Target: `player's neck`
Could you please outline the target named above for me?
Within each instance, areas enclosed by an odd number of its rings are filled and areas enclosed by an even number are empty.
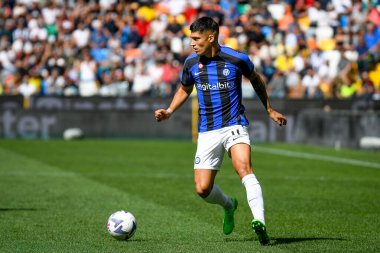
[[[218,53],[220,49],[220,45],[218,44],[214,45],[210,48],[210,49],[204,56],[207,58],[211,58],[215,57]]]

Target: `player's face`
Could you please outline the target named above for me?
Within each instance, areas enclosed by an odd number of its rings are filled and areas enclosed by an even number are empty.
[[[214,34],[211,32],[207,31],[203,32],[197,32],[199,31],[195,32],[191,32],[190,36],[191,40],[191,46],[195,52],[196,54],[201,55],[207,56],[211,56],[211,51],[213,41],[214,43],[215,38]]]

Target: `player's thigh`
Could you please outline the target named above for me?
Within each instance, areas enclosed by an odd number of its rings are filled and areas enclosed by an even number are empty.
[[[253,173],[251,161],[251,146],[245,143],[237,143],[230,148],[230,153],[233,166],[238,175],[242,178],[246,175],[249,174]]]
[[[224,132],[223,135],[223,142],[225,149],[229,154],[231,156],[230,150],[232,146],[236,145],[237,144],[246,144],[250,147],[250,139],[247,126],[235,125],[234,126],[226,127]]]
[[[197,149],[194,162],[194,169],[218,170],[219,170],[223,160],[225,150],[224,149],[222,139],[220,135],[221,129],[202,133],[198,136]]]

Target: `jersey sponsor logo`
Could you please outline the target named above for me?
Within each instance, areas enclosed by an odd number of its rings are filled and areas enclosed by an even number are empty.
[[[224,68],[222,72],[224,76],[228,76],[230,74],[230,70],[226,68],[225,70]]]
[[[234,82],[230,82],[226,81],[228,82],[217,82],[216,84],[204,83],[196,83],[197,90],[198,89],[199,89],[203,91],[214,90],[225,90],[234,89],[236,86]]]

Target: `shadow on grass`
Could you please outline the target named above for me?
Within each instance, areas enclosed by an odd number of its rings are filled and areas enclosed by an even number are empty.
[[[268,246],[272,246],[284,244],[288,244],[301,242],[310,241],[332,241],[330,240],[339,241],[344,241],[347,239],[339,238],[331,238],[323,237],[319,238],[315,237],[301,237],[297,238],[271,238],[270,242],[268,245]],[[256,241],[258,242],[256,238],[249,237],[245,238],[241,238],[239,239],[233,238],[225,238],[225,241],[228,242],[233,242],[252,241]]]
[[[308,241],[328,241],[332,240],[339,241],[345,241],[346,239],[341,238],[337,238],[319,237],[321,238],[316,237],[312,238],[305,237],[301,237],[299,238],[271,238],[270,246],[271,245],[289,244],[294,243]]]
[[[134,243],[147,242],[153,241],[155,240],[143,239],[138,238],[140,239],[132,239],[124,240],[124,242],[130,243]]]
[[[0,212],[15,211],[38,211],[42,209],[30,208],[0,208]]]

